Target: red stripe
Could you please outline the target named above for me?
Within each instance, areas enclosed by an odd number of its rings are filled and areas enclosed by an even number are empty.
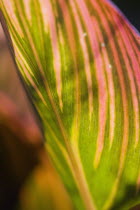
[[[103,45],[102,50],[103,57],[105,64],[106,70],[109,89],[109,99],[110,103],[109,101],[110,109],[109,108],[110,116],[110,131],[109,136],[110,144],[110,148],[111,148],[113,141],[114,134],[115,122],[115,94],[113,81],[113,77],[112,73],[113,69],[110,69],[109,66],[110,63],[107,50],[105,45],[104,47]],[[94,17],[95,32],[96,30],[99,41],[101,44],[104,43],[104,38],[102,34],[101,30],[98,23]]]
[[[81,15],[83,16],[83,20],[85,24],[89,38],[94,58],[95,65],[97,78],[99,91],[99,129],[97,143],[96,151],[95,155],[94,166],[97,167],[99,163],[103,149],[104,143],[105,127],[106,123],[106,119],[107,113],[106,114],[107,108],[107,91],[106,93],[107,88],[105,78],[105,74],[104,72],[102,59],[100,53],[100,49],[99,45],[95,32],[94,28],[94,24],[91,18],[88,10],[83,0],[76,0],[77,4],[80,10]]]

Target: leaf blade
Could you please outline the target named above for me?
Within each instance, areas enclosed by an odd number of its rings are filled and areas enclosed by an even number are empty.
[[[58,159],[59,164],[67,171],[67,177],[76,181],[79,191],[87,209],[98,209],[102,208],[107,209],[111,207],[114,202],[119,202],[125,195],[126,186],[123,180],[125,176],[130,184],[136,185],[136,179],[139,170],[139,158],[138,151],[140,146],[139,142],[140,134],[139,130],[140,122],[140,104],[139,100],[140,88],[140,76],[138,56],[138,37],[122,15],[106,1],[97,1],[89,0],[84,2],[79,0],[75,1],[37,1],[40,5],[39,10],[36,7],[32,15],[29,8],[34,1],[27,1],[28,14],[25,8],[22,12],[22,5],[26,1],[15,1],[17,19],[23,34],[16,38],[24,45],[19,48],[15,39],[16,35],[9,23],[15,45],[16,52],[20,52],[21,57],[16,53],[16,57],[20,65],[21,72],[26,80],[35,104],[42,119],[48,146]],[[44,23],[44,27],[39,25],[39,19],[35,20],[36,25],[32,23],[35,10],[37,12],[36,16],[42,13]],[[138,165],[137,169],[134,170],[130,159],[133,154],[135,165]],[[75,184],[70,187],[65,179],[64,181],[68,190],[77,188]],[[99,190],[99,182],[106,183],[107,187],[103,187]],[[28,62],[28,72],[25,71],[25,62]],[[126,174],[129,169],[131,172],[131,178]],[[122,181],[122,188],[119,193],[118,188]],[[49,48],[40,43],[46,43],[47,39]],[[39,49],[37,42],[41,44],[42,53]],[[36,35],[35,31],[40,31],[40,36]],[[45,58],[49,58],[51,63],[46,62]],[[60,170],[60,173],[64,180],[64,174]],[[54,162],[56,158],[50,154]],[[92,204],[94,199],[97,204]],[[41,93],[40,97],[35,93]],[[112,177],[108,181],[108,175]],[[54,142],[53,143],[52,139],[58,140]],[[27,74],[25,73],[30,73],[30,78]],[[23,55],[22,47],[25,52]],[[65,161],[65,168],[63,165]]]

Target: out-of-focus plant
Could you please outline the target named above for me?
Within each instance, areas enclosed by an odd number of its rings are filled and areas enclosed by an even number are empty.
[[[44,128],[45,146],[51,160],[65,186],[74,209],[101,210],[118,209],[122,210],[127,209],[140,202],[140,73],[139,48],[139,35],[122,14],[107,0],[0,0],[0,7],[6,21],[6,24],[11,37],[13,46],[12,51],[19,70],[30,94],[33,102],[42,120],[42,124]],[[41,196],[37,196],[37,204],[36,209],[43,209],[42,204],[43,200],[48,199],[52,192],[46,191]],[[46,209],[57,209],[57,207],[51,203]],[[51,179],[51,176],[44,172],[44,179]],[[34,181],[30,187],[34,190]],[[35,204],[30,198],[31,205]],[[41,197],[45,198],[40,202]]]
[[[72,206],[65,189],[58,176],[53,168],[43,147],[42,140],[42,136],[37,126],[34,122],[27,119],[21,119],[18,108],[14,104],[6,95],[0,92],[0,138],[0,180],[0,210],[12,210],[16,208],[21,210],[50,209],[56,209],[60,210],[64,208],[64,209],[71,210]]]

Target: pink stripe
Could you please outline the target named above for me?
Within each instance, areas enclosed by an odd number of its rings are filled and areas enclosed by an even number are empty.
[[[126,28],[126,33],[128,33],[128,37],[131,43],[131,47],[132,47],[137,60],[138,65],[140,66],[140,51],[137,46],[134,42],[132,37],[133,36],[129,34]],[[138,70],[140,71],[140,67]]]
[[[50,29],[51,41],[52,46],[53,50],[54,60],[54,67],[56,74],[56,85],[57,91],[59,98],[60,107],[62,108],[62,99],[61,94],[62,90],[61,83],[61,62],[60,58],[58,42],[57,37],[56,25],[55,20],[55,15],[53,13],[52,5],[51,5],[49,0],[46,0],[46,2],[45,6],[47,10],[46,12],[47,12],[48,21]]]
[[[138,100],[137,96],[135,83],[132,69],[131,68],[130,63],[128,59],[128,57],[126,53],[125,46],[126,48],[128,53],[131,59],[133,68],[137,70],[140,67],[134,65],[133,61],[135,60],[135,56],[132,49],[131,48],[129,41],[126,34],[125,35],[125,30],[123,29],[123,25],[119,25],[121,24],[119,20],[119,23],[116,15],[113,14],[111,15],[108,14],[114,13],[112,12],[107,14],[109,15],[111,20],[113,16],[113,18],[116,25],[116,29],[117,28],[120,30],[116,30],[117,39],[120,46],[120,49],[122,53],[123,59],[125,62],[126,68],[128,75],[131,89],[132,99],[134,110],[135,119],[134,117],[135,123],[136,135],[135,140],[135,146],[137,146],[139,139],[139,107]],[[122,37],[123,41],[122,43],[121,39]]]
[[[140,65],[140,58],[139,60],[140,56],[140,51],[138,47],[134,41],[135,38],[135,42],[136,41],[138,45],[140,45],[140,41],[134,37],[131,37],[135,34],[131,34],[133,33],[129,30],[131,29],[127,27],[129,26],[124,25],[124,29],[128,39],[131,44],[130,45],[133,50],[134,55],[135,53],[136,60],[138,64],[139,67]],[[138,69],[140,73],[140,66]]]
[[[107,111],[107,89],[105,80],[105,76],[103,66],[102,59],[100,55],[99,43],[98,42],[95,32],[94,28],[94,24],[93,24],[88,10],[83,0],[77,0],[77,3],[79,7],[80,11],[86,26],[89,37],[89,38],[91,45],[95,63],[97,79],[98,83],[99,93],[99,130],[97,142],[97,146],[95,155],[94,166],[97,167],[100,161],[100,160],[104,145],[104,140],[105,130]]]
[[[91,119],[91,115],[93,110],[93,96],[92,85],[92,81],[90,69],[90,63],[88,54],[88,50],[86,44],[85,37],[83,36],[84,32],[81,25],[78,15],[78,11],[77,13],[76,8],[73,0],[70,0],[73,11],[73,12],[77,26],[80,39],[80,42],[83,49],[84,63],[86,76],[87,82],[88,91],[89,99],[88,98],[89,102],[89,114]]]
[[[112,191],[109,196],[107,203],[105,205],[106,208],[109,208],[112,203],[113,199],[114,200],[118,186],[120,178],[124,165],[125,158],[128,145],[128,132],[129,128],[128,111],[128,105],[126,91],[125,83],[123,73],[122,68],[117,50],[113,39],[114,34],[112,34],[110,28],[106,19],[108,16],[107,12],[106,11],[107,16],[105,15],[104,14],[100,8],[99,4],[94,0],[91,0],[94,5],[94,7],[98,13],[99,15],[100,13],[101,20],[104,27],[104,29],[108,36],[109,44],[112,50],[112,53],[114,58],[115,66],[116,64],[121,89],[123,106],[124,116],[124,124],[123,122],[124,128],[122,143],[122,146],[120,154],[120,159],[118,173],[112,189]],[[112,7],[109,7],[109,11],[111,11]],[[101,4],[103,4],[103,0],[101,2]],[[104,8],[106,10],[107,10],[105,6]]]
[[[24,0],[24,4],[26,13],[28,20],[31,20],[31,16],[30,5],[30,0]]]
[[[75,41],[73,29],[71,21],[71,17],[70,17],[68,8],[66,2],[63,0],[58,0],[59,3],[62,10],[64,20],[67,32],[68,39],[69,41],[70,47],[73,57],[75,63],[76,63],[76,59],[75,54],[76,56],[76,50]]]
[[[130,43],[131,43],[131,47],[135,57],[136,61],[138,64],[139,68],[137,69],[140,75],[140,61],[139,56],[140,58],[140,52],[138,47],[135,42],[136,40],[137,44],[138,44],[138,42],[135,38],[134,36],[133,38],[133,35],[130,29],[127,25],[124,25],[124,29]],[[134,38],[135,40],[134,42]]]
[[[139,64],[138,63],[135,55],[129,40],[128,37],[128,32],[127,35],[124,29],[124,25],[123,27],[124,20],[122,19],[120,22],[118,15],[117,17],[115,12],[111,10],[111,12],[112,16],[111,15],[110,19],[113,17],[116,17],[115,20],[118,30],[115,30],[118,32],[119,30],[122,35],[121,36],[125,44],[126,50],[127,48],[127,53],[128,53],[131,59],[133,70],[135,74],[135,76],[137,83],[139,91],[140,93],[140,71],[138,71],[140,68]],[[121,47],[120,48],[121,50]],[[139,54],[140,56],[140,53]]]
[[[104,6],[105,4],[107,9],[107,7],[111,9],[110,11],[113,11],[117,14],[115,15],[120,15],[118,16],[122,17],[123,21],[125,21],[125,25],[129,27],[131,31],[134,35],[136,39],[139,37],[139,33],[135,27],[131,24],[127,18],[120,9],[116,6],[115,5],[112,1],[113,0],[103,0],[104,2]],[[103,2],[102,3],[103,5]]]
[[[135,74],[135,76],[137,83],[139,91],[140,93],[140,66],[137,61],[136,57],[133,50],[128,38],[128,32],[127,35],[122,24],[122,22],[120,22],[116,17],[116,24],[118,27],[119,29],[121,25],[121,29],[120,31],[122,35],[123,36],[121,36],[125,44],[126,50],[127,48],[127,53],[128,53],[131,59],[133,70]],[[140,54],[139,52],[139,56],[140,58]],[[113,13],[112,15],[114,15]]]
[[[14,9],[15,10],[14,6],[11,1],[7,0],[2,0],[4,1],[0,1],[0,6],[3,11],[3,12],[6,17],[8,16],[7,21],[9,18],[10,16],[10,23],[9,22],[8,20],[8,25],[9,24],[10,24],[13,26],[15,27],[16,31],[16,33],[20,35],[20,37],[23,37],[23,33],[22,28],[21,28],[18,20],[15,14],[15,13]],[[6,9],[5,7],[6,4]],[[8,15],[7,13],[8,10]]]
[[[135,40],[137,40],[137,42],[140,42],[140,34],[133,30],[135,29],[131,28],[133,27],[127,20],[126,22],[125,20],[122,15],[121,17],[121,14],[117,13],[114,9],[114,12],[116,12],[119,19],[123,22],[124,21],[125,21],[125,24],[124,27],[128,29],[130,35],[131,34],[132,35],[133,34]]]
[[[76,123],[77,129],[80,129],[78,128],[79,120],[79,116],[78,112],[79,113],[81,108],[80,101],[80,96],[79,79],[78,70],[77,66],[76,55],[76,47],[74,33],[72,24],[71,19],[67,5],[65,1],[66,0],[58,0],[61,8],[62,10],[64,20],[69,43],[71,52],[72,52],[72,58],[74,62],[75,70],[74,68],[75,72],[74,71],[75,75],[75,88],[76,88],[75,92],[76,106],[75,105]]]
[[[106,17],[100,8],[99,4],[94,0],[91,0],[93,6],[100,15],[104,29],[108,36],[109,42],[110,47],[111,47],[114,59],[115,65],[116,65],[119,78],[121,90],[122,96],[123,107],[124,113],[124,129],[123,144],[122,148],[127,148],[128,140],[128,135],[127,131],[129,126],[128,125],[128,118],[127,113],[128,105],[127,101],[126,90],[125,83],[123,75],[122,67],[120,62],[118,53],[113,39],[113,34],[111,32],[110,28],[106,19]],[[123,151],[122,154],[123,156]]]
[[[113,80],[112,69],[109,68],[110,61],[109,60],[108,53],[105,45],[104,47],[103,45],[102,50],[103,56],[105,63],[106,70],[109,89],[109,96],[110,104],[109,102],[110,107],[109,112],[110,110],[110,131],[109,136],[110,144],[110,148],[111,148],[113,141],[115,125],[115,94]],[[98,23],[95,18],[92,17],[95,27],[95,29],[97,33],[97,35],[101,44],[103,43],[104,45],[104,39]]]

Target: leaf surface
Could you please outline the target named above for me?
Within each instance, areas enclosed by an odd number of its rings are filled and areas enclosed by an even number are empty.
[[[15,52],[15,58],[19,69],[27,85],[35,105],[41,117],[44,129],[47,149],[53,162],[61,177],[76,209],[100,209],[104,210],[129,208],[134,202],[139,201],[140,171],[140,73],[139,48],[139,42],[140,36],[122,14],[107,0],[13,0],[0,0],[0,7],[5,17],[12,40]],[[132,198],[128,201],[128,197]]]

